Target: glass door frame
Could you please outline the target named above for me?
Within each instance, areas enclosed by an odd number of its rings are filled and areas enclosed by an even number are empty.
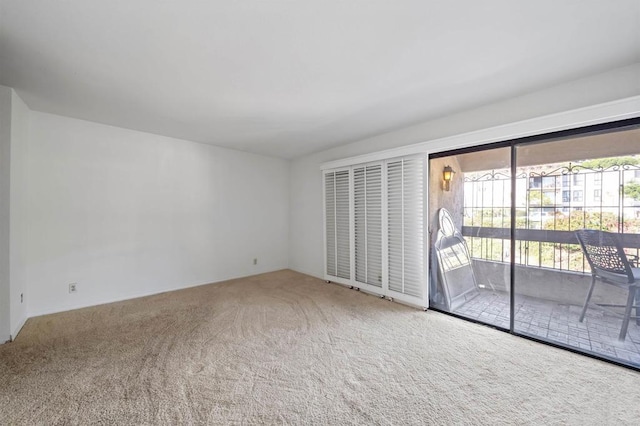
[[[606,133],[611,133],[640,127],[640,117],[637,117],[581,127],[529,136],[496,142],[471,146],[457,149],[431,152],[428,156],[428,164],[433,159],[509,147],[510,151],[511,193],[510,220],[510,231],[509,292],[510,308],[509,329],[488,323],[434,307],[429,309],[448,315],[485,326],[523,338],[617,365],[640,372],[640,367],[628,364],[590,352],[585,352],[573,347],[564,345],[516,331],[515,326],[515,313],[516,249],[516,198],[517,160],[517,148],[526,145],[538,144]],[[432,273],[428,273],[428,279],[432,279]],[[428,167],[427,176],[430,176],[430,167]]]

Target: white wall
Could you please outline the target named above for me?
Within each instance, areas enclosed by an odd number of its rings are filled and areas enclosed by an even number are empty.
[[[325,162],[436,139],[546,115],[639,95],[640,91],[640,63],[579,80],[461,113],[441,118],[293,160],[291,164],[290,187],[290,215],[289,268],[318,277],[323,277],[323,256],[322,191],[320,165]]]
[[[10,206],[10,305],[11,319],[10,323],[11,337],[15,338],[27,319],[27,302],[20,295],[26,295],[26,285],[27,253],[26,249],[27,237],[27,157],[29,118],[30,110],[18,95],[12,90],[11,119],[11,183]]]
[[[11,330],[10,325],[10,236],[10,206],[9,202],[10,196],[11,118],[11,103],[12,89],[0,85],[0,344],[10,339]]]
[[[31,116],[28,170],[27,220],[29,225],[27,246],[28,308],[30,316],[91,305],[285,268],[288,264],[289,169],[287,161],[32,111]],[[78,293],[68,294],[68,283],[78,283]],[[258,258],[258,266],[253,266],[253,258]]]

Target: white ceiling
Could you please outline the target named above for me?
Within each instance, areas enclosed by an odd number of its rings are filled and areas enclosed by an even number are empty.
[[[422,1],[366,0],[238,0],[234,1],[162,0],[0,0],[0,84],[14,87],[32,109],[258,153],[291,158],[441,116],[640,61],[640,0],[485,0]]]

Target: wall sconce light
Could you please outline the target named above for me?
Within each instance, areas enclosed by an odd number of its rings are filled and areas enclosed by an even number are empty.
[[[447,166],[444,167],[443,172],[444,190],[446,191],[450,191],[450,183],[452,179],[455,172],[451,167],[447,165]]]

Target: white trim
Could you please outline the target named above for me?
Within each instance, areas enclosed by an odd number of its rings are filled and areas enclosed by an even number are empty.
[[[415,154],[424,154],[479,145],[565,130],[631,118],[640,117],[640,96],[634,96],[628,98],[520,121],[471,132],[418,143],[363,155],[326,162],[321,165],[322,170],[331,169]]]
[[[426,282],[423,295],[424,301],[424,308],[429,309],[429,305],[430,271],[429,266],[430,254],[430,238],[431,234],[429,228],[430,223],[429,206],[429,181],[430,171],[429,160],[425,157],[423,161],[423,174],[424,178],[423,180],[424,184],[423,189],[423,251],[424,255],[423,262],[424,262],[423,267],[424,278]]]
[[[349,202],[349,235],[350,277],[351,282],[355,281],[356,274],[355,259],[355,192],[354,183],[355,179],[354,176],[355,174],[353,168],[350,168],[349,173],[349,186],[348,190]]]
[[[329,171],[323,172],[321,177],[322,181],[321,186],[322,184],[323,204],[323,235],[324,261],[324,265],[323,276],[327,275],[328,256],[327,255],[327,226],[326,203],[326,177]]]
[[[388,191],[387,187],[388,183],[388,175],[387,164],[386,160],[381,162],[382,172],[382,185],[381,189],[382,195],[382,225],[381,229],[382,235],[381,242],[382,240],[382,288],[383,294],[387,293],[389,289],[389,280],[388,276],[389,272],[388,258],[389,254],[388,245]]]
[[[27,320],[33,318],[41,316],[71,311],[126,301],[168,293],[197,287],[220,284],[234,280],[245,278],[253,277],[277,271],[287,270],[287,267],[267,270],[251,275],[239,275],[221,279],[217,281],[204,283],[191,284],[184,286],[174,286],[166,289],[143,292],[136,293],[122,297],[116,297],[97,302],[89,302],[86,304],[76,304],[60,308],[56,308],[30,312],[27,315]]]
[[[405,248],[406,244],[405,233],[405,200],[404,193],[405,195],[404,186],[405,180],[404,176],[405,168],[405,161],[403,158],[401,161],[400,194],[401,202],[401,213],[400,217],[401,227],[401,285],[403,295],[405,290]]]

